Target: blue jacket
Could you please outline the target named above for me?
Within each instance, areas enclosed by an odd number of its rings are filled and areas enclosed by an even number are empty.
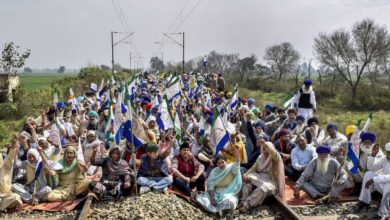
[[[150,163],[150,158],[147,154],[141,157],[141,165],[139,169],[137,174],[137,178],[140,177],[148,177],[147,174],[151,168]],[[159,169],[163,176],[167,176],[169,175],[168,171],[168,167],[163,158],[159,155],[156,160],[155,163],[156,167]]]

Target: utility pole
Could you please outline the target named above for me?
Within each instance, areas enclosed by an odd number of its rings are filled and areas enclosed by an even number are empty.
[[[183,55],[182,60],[182,72],[184,75],[185,71],[185,34],[186,33],[182,32],[182,39],[183,41],[182,46],[183,52],[182,57]]]
[[[163,35],[164,35],[174,42],[175,43],[182,47],[182,72],[184,75],[185,71],[185,32],[180,32],[182,33],[163,33]],[[173,34],[178,35],[182,35],[182,43],[180,43],[171,37],[170,35],[175,35]]]
[[[112,62],[111,60],[112,66],[112,74],[114,74],[114,42],[113,37],[114,33],[115,32],[111,31],[111,41],[112,55]],[[116,31],[115,33],[117,33]]]
[[[112,74],[116,73],[114,71],[114,63],[115,65],[114,56],[114,47],[118,44],[122,42],[126,43],[123,41],[128,38],[136,32],[128,33],[126,33],[111,31],[111,43],[112,55],[112,59],[111,63],[112,65]],[[126,36],[120,40],[118,42],[114,43],[114,34],[126,34]]]
[[[132,53],[130,52],[129,56],[130,54],[129,58],[130,56],[130,60],[128,61],[130,61],[129,65],[130,63],[129,68],[130,72],[131,70],[131,65]]]
[[[162,56],[162,71],[164,71],[164,57],[163,52],[161,52]]]

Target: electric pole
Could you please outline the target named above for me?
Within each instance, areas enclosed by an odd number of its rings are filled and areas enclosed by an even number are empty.
[[[183,51],[182,54],[183,52],[182,57],[182,72],[184,75],[185,71],[185,34],[186,33],[182,32],[182,41],[183,39],[182,47]]]
[[[111,31],[111,46],[112,58],[111,62],[112,66],[112,74],[116,73],[114,71],[114,63],[115,65],[114,56],[114,47],[118,44],[122,42],[126,39],[128,38],[136,32],[128,33],[126,33]],[[126,34],[126,36],[120,40],[118,42],[114,43],[114,34]]]

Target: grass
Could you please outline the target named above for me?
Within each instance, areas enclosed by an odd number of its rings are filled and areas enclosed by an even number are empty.
[[[50,87],[51,83],[55,80],[57,80],[63,78],[67,76],[74,76],[78,74],[72,73],[66,73],[62,74],[52,73],[33,73],[35,74],[24,75],[20,75],[20,81],[21,85],[25,88],[27,92],[30,92],[40,88],[46,87]]]
[[[321,103],[320,101],[318,108],[318,112],[316,115],[319,119],[321,127],[325,129],[328,123],[335,123],[338,127],[340,132],[344,134],[346,126],[353,124],[356,124],[358,120],[362,119],[360,126],[362,128],[370,112],[368,111],[352,111],[339,108],[333,108],[326,105],[326,103]],[[388,132],[390,129],[390,111],[385,111],[381,110],[372,112],[373,114],[373,119],[368,129],[370,132],[374,132],[377,136],[377,142],[383,147],[386,143],[390,141],[388,137]],[[260,91],[256,91],[250,90],[244,88],[240,88],[238,92],[240,97],[251,97],[255,99],[258,107],[262,108],[266,104],[272,104],[276,106],[282,106],[283,102],[289,95],[285,93],[265,93]]]

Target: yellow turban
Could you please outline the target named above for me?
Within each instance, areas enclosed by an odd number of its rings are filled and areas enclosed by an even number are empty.
[[[347,136],[354,132],[356,127],[355,125],[349,125],[346,127],[346,131],[345,132]]]

